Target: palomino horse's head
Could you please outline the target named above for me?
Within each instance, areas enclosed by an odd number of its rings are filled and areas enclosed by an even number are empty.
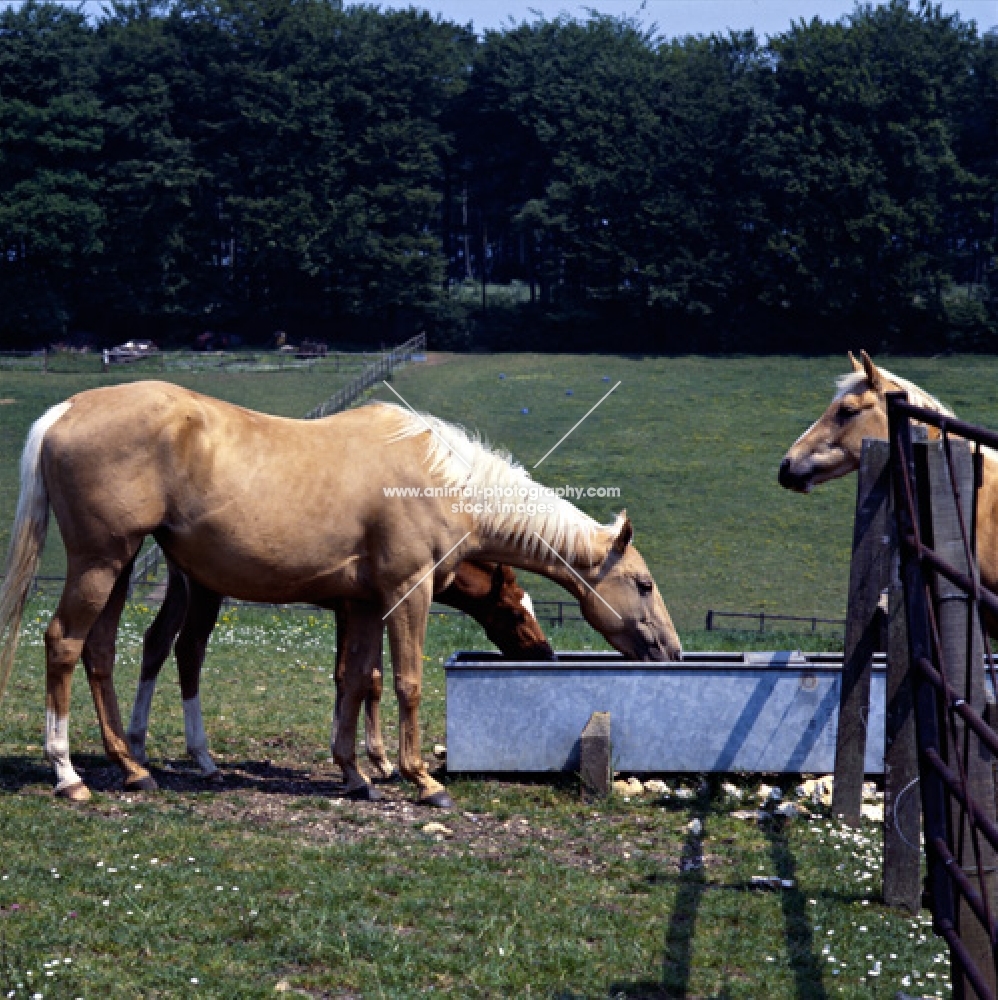
[[[682,655],[682,647],[668,611],[644,560],[632,544],[633,530],[630,520],[621,514],[621,526],[600,569],[592,590],[586,589],[580,599],[580,609],[587,622],[604,636],[611,645],[630,659],[649,661],[680,660]]]
[[[888,435],[886,393],[898,388],[893,378],[876,367],[866,352],[861,351],[861,362],[849,353],[854,372],[840,380],[838,392],[824,413],[788,450],[779,468],[778,479],[781,486],[799,492],[808,493],[814,486],[845,475],[859,468],[863,438],[886,439]]]

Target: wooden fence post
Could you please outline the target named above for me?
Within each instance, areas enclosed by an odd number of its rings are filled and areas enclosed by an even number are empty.
[[[887,905],[906,909],[913,914],[919,911],[922,897],[920,832],[921,812],[913,696],[911,681],[907,626],[896,536],[896,519],[892,516],[889,520],[892,553],[888,605],[888,626],[885,737],[884,790],[883,897]]]
[[[953,476],[941,441],[925,445],[931,516],[931,544],[937,554],[963,573],[970,575],[974,572],[966,557],[962,532],[971,530],[975,498],[973,456],[966,441],[950,440]],[[986,700],[984,680],[982,636],[977,611],[971,596],[937,573],[933,585],[944,675],[953,691],[981,715],[985,714]],[[969,793],[985,815],[995,818],[995,794],[991,755],[968,731],[964,721],[954,714],[952,742],[941,750],[952,767],[969,742],[965,763]],[[993,993],[996,989],[995,965],[987,932],[960,894],[957,905],[956,926],[961,939]],[[951,843],[959,865],[973,877],[976,866],[971,828],[958,802],[950,798]],[[980,862],[986,874],[987,898],[995,901],[998,884],[994,870],[998,856],[985,837],[979,836]],[[953,997],[958,1000],[976,995],[969,981],[953,967]],[[954,492],[954,482],[958,493],[963,529]]]
[[[590,717],[580,736],[580,779],[581,789],[604,797],[609,795],[612,785],[611,756],[611,739],[610,734],[611,720],[609,712],[593,712]]]
[[[864,440],[859,471],[847,617],[836,747],[832,811],[850,825],[858,826],[860,821],[865,763],[873,655],[880,645],[884,618],[881,597],[890,580],[890,548],[888,503],[890,491],[889,446],[885,441]]]

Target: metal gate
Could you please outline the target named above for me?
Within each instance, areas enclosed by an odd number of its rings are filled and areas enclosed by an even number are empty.
[[[935,932],[948,943],[952,960],[954,997],[996,997],[996,919],[998,828],[996,824],[994,762],[998,757],[998,734],[994,729],[995,664],[982,621],[998,622],[998,597],[983,585],[977,557],[978,534],[988,535],[998,510],[977,512],[985,483],[986,451],[998,448],[998,434],[908,403],[905,393],[891,393],[888,398],[891,462],[908,634],[909,680],[914,704],[929,903]],[[913,443],[913,428],[927,425],[930,441]],[[998,456],[993,475],[998,481]]]

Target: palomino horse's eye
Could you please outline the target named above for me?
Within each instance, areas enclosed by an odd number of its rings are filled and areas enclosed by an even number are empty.
[[[645,595],[650,594],[654,588],[654,584],[652,580],[644,578],[636,579],[636,584],[640,594]]]
[[[837,417],[840,421],[844,422],[856,416],[860,412],[859,408],[846,404],[844,404],[839,407]]]

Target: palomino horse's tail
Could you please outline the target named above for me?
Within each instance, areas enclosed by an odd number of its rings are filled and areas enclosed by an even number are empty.
[[[2,699],[12,669],[23,612],[34,578],[47,532],[49,509],[48,495],[41,469],[41,449],[46,434],[51,427],[72,405],[67,401],[47,410],[31,427],[22,456],[20,470],[20,491],[16,515],[12,528],[4,578],[0,588],[0,699]]]

